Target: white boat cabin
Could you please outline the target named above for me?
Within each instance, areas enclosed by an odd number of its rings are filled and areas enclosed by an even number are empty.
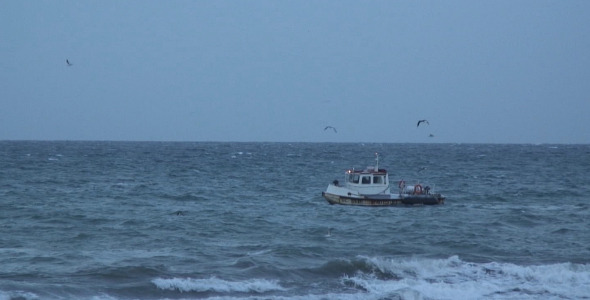
[[[360,194],[368,195],[375,194],[390,194],[388,172],[384,169],[378,169],[371,167],[361,171],[351,170],[347,170],[345,174],[345,184],[347,188],[357,191]]]

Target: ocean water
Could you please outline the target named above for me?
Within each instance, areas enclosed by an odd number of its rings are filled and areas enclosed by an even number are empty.
[[[47,142],[0,141],[0,299],[345,299],[590,299],[590,145],[389,144],[278,143]],[[329,205],[320,194],[333,179],[341,180],[344,170],[374,165],[374,152],[380,153],[380,166],[389,170],[394,187],[398,180],[426,183],[448,198],[441,206],[359,207]]]

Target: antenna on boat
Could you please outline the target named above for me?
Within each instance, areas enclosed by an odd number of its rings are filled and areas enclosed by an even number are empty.
[[[376,157],[376,161],[375,172],[378,172],[379,170],[379,155],[376,151],[375,153]]]

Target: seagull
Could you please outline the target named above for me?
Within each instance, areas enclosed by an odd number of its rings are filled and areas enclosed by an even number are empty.
[[[336,128],[335,128],[331,126],[326,126],[324,129],[324,131],[331,128],[334,132],[334,133],[338,133],[337,132]]]
[[[417,128],[421,123],[427,123],[425,124],[429,125],[429,122],[426,120],[419,120],[417,124]]]
[[[73,64],[68,61],[70,60],[66,59],[67,66],[72,66]]]

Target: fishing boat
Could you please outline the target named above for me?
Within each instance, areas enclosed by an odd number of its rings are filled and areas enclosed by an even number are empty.
[[[407,205],[435,205],[444,203],[445,197],[439,193],[434,193],[431,187],[418,183],[411,185],[407,185],[403,179],[399,181],[397,193],[391,193],[388,171],[379,167],[379,157],[376,152],[376,165],[367,168],[363,170],[350,169],[345,171],[344,183],[334,180],[321,195],[331,204],[351,205],[362,206],[384,206]]]

